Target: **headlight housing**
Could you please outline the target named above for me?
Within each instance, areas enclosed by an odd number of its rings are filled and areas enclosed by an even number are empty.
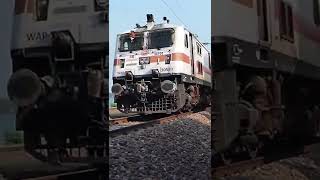
[[[165,64],[170,64],[171,60],[171,54],[167,54],[169,55],[166,55]]]
[[[125,59],[120,59],[120,68],[124,68],[125,63]]]
[[[139,60],[139,65],[148,64],[150,64],[150,57],[140,57]]]

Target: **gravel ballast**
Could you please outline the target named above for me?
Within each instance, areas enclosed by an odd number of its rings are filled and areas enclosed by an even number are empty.
[[[211,156],[211,123],[206,114],[197,113],[171,122],[166,124],[158,125],[144,129],[125,135],[109,138],[109,179],[189,179],[209,179]]]

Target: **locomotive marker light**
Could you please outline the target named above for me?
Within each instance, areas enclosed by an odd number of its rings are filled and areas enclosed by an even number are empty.
[[[125,59],[120,59],[120,67],[123,68],[124,68],[125,63]]]
[[[152,69],[152,74],[153,78],[159,78],[160,74],[158,69]]]
[[[170,54],[166,55],[165,65],[166,64],[170,64],[171,58],[171,54]]]

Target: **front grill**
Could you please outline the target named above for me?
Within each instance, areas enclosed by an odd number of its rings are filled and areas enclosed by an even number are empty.
[[[137,107],[136,110],[139,113],[161,113],[171,111],[176,111],[178,107],[177,106],[177,99],[175,95],[172,96],[166,97],[164,97],[159,99],[148,104],[144,103]]]

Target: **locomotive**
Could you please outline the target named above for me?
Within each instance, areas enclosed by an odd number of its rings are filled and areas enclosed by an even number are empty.
[[[304,144],[319,134],[319,97],[320,64],[318,60],[320,45],[319,41],[320,5],[318,0],[311,1],[287,0],[250,0],[246,1],[234,0],[213,0],[212,5],[212,25],[213,77],[214,81],[212,109],[216,116],[213,122],[213,164],[224,163],[230,163],[240,154],[244,154],[249,158],[253,158],[260,154],[264,154],[267,145],[274,146],[281,146],[281,143],[291,144]]]
[[[118,35],[117,40],[114,64],[112,93],[114,94],[118,110],[125,113],[132,112],[142,114],[147,114],[164,113],[168,114],[180,111],[189,111],[196,107],[210,104],[210,100],[211,78],[211,73],[210,52],[198,39],[196,35],[187,30],[184,26],[173,25],[165,16],[162,23],[156,24],[152,14],[147,14],[147,24],[144,26],[136,25],[136,28]]]
[[[105,157],[106,137],[105,115],[103,114],[106,101],[107,72],[106,61],[108,54],[108,1],[102,0],[67,0],[63,1],[35,0],[15,0],[13,31],[11,46],[12,68],[13,73],[10,78],[7,86],[9,98],[17,105],[16,120],[16,129],[24,131],[24,143],[26,151],[38,159],[55,163],[59,163],[75,158],[100,157]],[[79,149],[79,156],[73,157],[72,153],[74,147]],[[102,146],[96,149],[97,145]]]

